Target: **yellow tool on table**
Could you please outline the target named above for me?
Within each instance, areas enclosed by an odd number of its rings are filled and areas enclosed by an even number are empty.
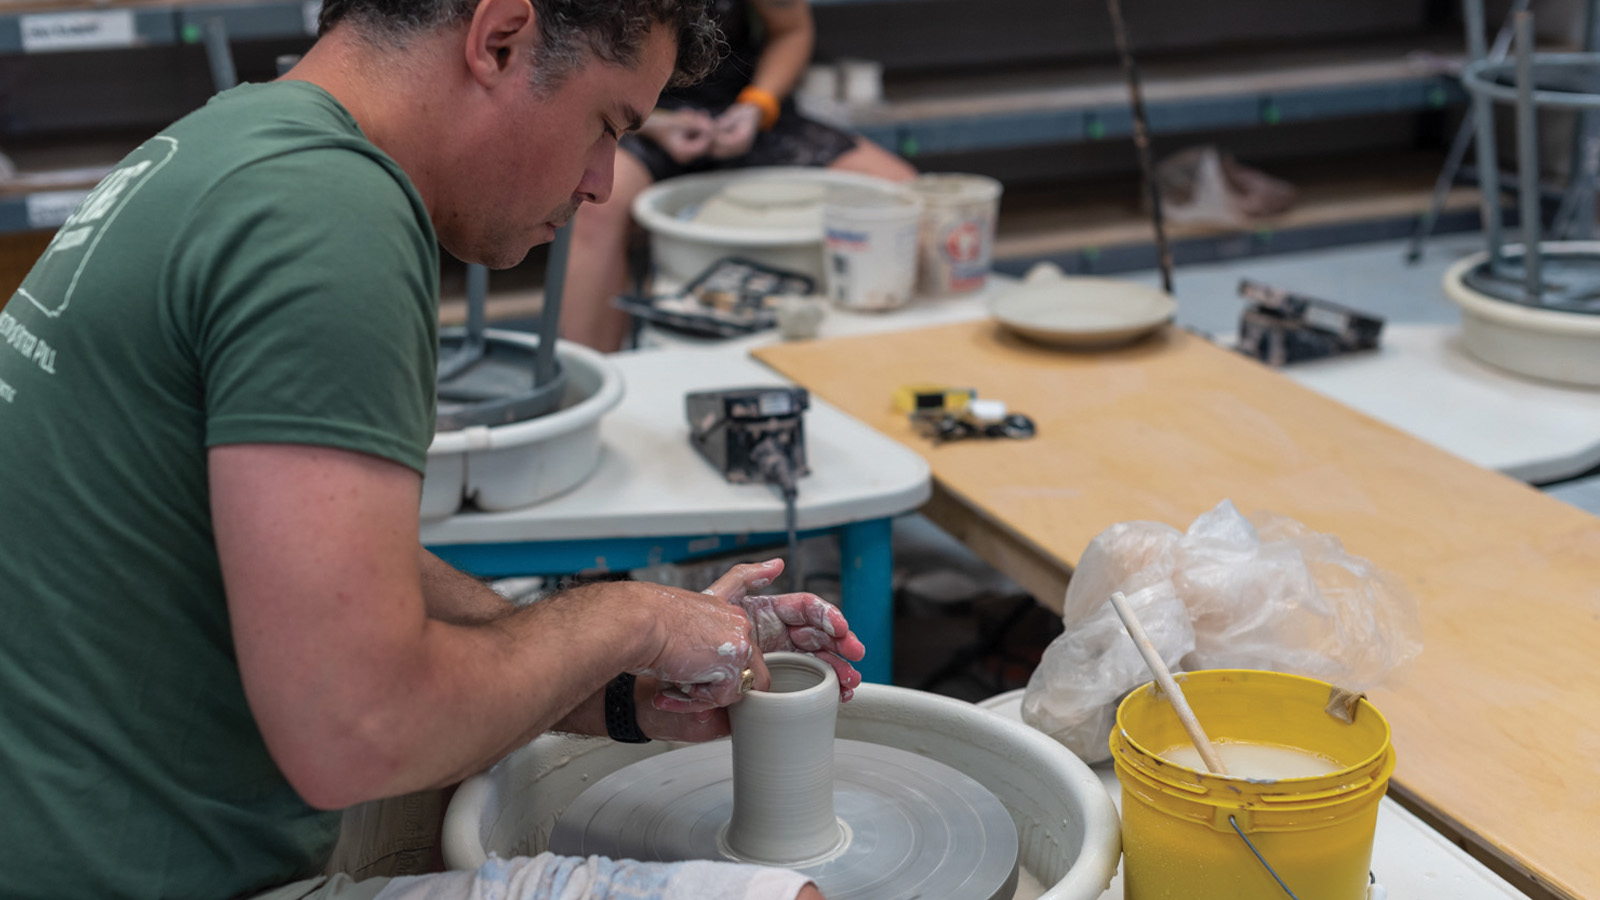
[[[914,415],[958,414],[965,411],[976,396],[975,389],[923,384],[898,386],[893,393],[893,405],[899,412]]]
[[[1035,425],[1027,416],[1010,412],[1003,401],[978,399],[976,389],[921,384],[897,387],[893,394],[893,404],[898,411],[908,414],[917,431],[937,443],[959,438],[980,437],[1028,438],[1035,434]]]

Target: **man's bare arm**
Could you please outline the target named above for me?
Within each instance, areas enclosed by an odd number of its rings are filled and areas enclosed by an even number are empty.
[[[479,771],[559,721],[621,670],[660,675],[670,681],[695,682],[700,671],[759,663],[759,658],[720,659],[712,649],[729,642],[754,650],[749,622],[742,612],[717,598],[640,583],[605,583],[569,591],[481,624],[462,624],[433,617],[423,591],[424,571],[449,587],[458,583],[419,554],[417,540],[420,479],[414,471],[377,457],[323,447],[260,444],[219,446],[209,453],[213,516],[239,664],[250,706],[275,761],[307,802],[327,809],[454,782]],[[708,710],[736,700],[736,682],[703,682],[681,712]],[[457,615],[492,608],[477,587],[467,588]]]
[[[514,612],[515,606],[498,594],[484,582],[455,568],[424,548],[418,547],[422,593],[428,614],[431,618],[462,625],[484,624]]]

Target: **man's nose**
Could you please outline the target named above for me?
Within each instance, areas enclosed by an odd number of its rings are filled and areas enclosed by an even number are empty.
[[[615,149],[607,142],[599,143],[586,162],[584,173],[579,185],[577,195],[586,202],[597,204],[607,202],[613,189],[614,177]]]

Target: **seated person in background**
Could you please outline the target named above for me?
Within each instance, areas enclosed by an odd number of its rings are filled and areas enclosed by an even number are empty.
[[[654,182],[681,174],[747,166],[816,166],[908,181],[917,173],[908,163],[871,142],[799,115],[789,95],[810,62],[816,32],[807,0],[714,0],[708,5],[731,48],[712,75],[696,86],[665,92],[638,134],[623,137],[616,153],[613,189],[609,201],[585,205],[576,216],[562,311],[562,337],[605,351],[618,350],[629,327],[627,314],[611,305],[611,299],[627,290],[626,250],[632,201]],[[759,44],[752,35],[752,7],[766,38]]]

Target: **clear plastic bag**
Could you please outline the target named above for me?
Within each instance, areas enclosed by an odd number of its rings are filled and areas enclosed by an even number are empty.
[[[1069,585],[1062,610],[1065,632],[1048,647],[1025,692],[1022,707],[1023,721],[1049,734],[1090,763],[1105,759],[1118,701],[1152,677],[1107,599],[1122,590],[1164,661],[1174,671],[1225,668],[1261,669],[1306,675],[1353,690],[1365,690],[1398,673],[1421,652],[1421,635],[1416,601],[1395,577],[1346,552],[1337,538],[1313,532],[1293,519],[1263,513],[1248,520],[1227,500],[1196,519],[1185,534],[1158,522],[1127,522],[1110,527],[1090,542]]]

